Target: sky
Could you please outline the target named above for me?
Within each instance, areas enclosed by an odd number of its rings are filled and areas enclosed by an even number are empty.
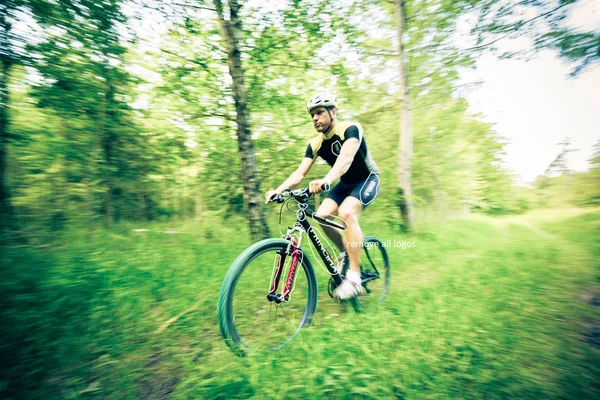
[[[567,136],[572,139],[571,148],[579,150],[569,154],[568,162],[570,169],[583,172],[589,168],[588,160],[592,153],[592,146],[600,140],[600,68],[598,64],[588,68],[576,78],[568,77],[573,68],[557,57],[553,51],[546,50],[540,52],[531,60],[499,59],[489,54],[482,57],[477,61],[477,68],[464,76],[465,81],[483,80],[482,84],[466,95],[472,112],[481,113],[486,121],[494,123],[496,131],[509,141],[504,159],[506,167],[513,171],[520,182],[530,182],[543,173],[559,152],[558,144]],[[584,0],[576,5],[567,19],[569,26],[600,30],[600,1]],[[515,41],[504,41],[502,46],[513,48],[528,43]]]
[[[568,78],[570,68],[555,57],[552,51],[543,51],[534,59],[528,62],[517,60],[498,60],[491,56],[482,57],[477,63],[477,70],[472,73],[485,80],[482,85],[467,96],[473,112],[481,112],[486,120],[495,124],[495,130],[510,142],[505,148],[505,160],[507,167],[514,171],[521,180],[527,182],[534,180],[536,176],[542,174],[556,156],[559,150],[558,144],[567,136],[572,139],[572,148],[580,150],[570,154],[568,162],[571,169],[583,171],[590,167],[588,161],[592,152],[592,147],[600,138],[600,68],[589,69],[576,78]]]

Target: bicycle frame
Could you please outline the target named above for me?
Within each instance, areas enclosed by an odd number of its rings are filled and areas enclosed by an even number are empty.
[[[308,208],[308,204],[304,202],[299,201],[300,210],[297,213],[297,218],[293,227],[289,227],[285,239],[289,244],[287,248],[283,253],[279,251],[279,257],[276,262],[267,299],[271,302],[278,304],[282,302],[288,302],[292,291],[298,266],[298,263],[303,255],[301,248],[302,242],[305,234],[307,234],[325,265],[328,271],[332,276],[336,284],[340,284],[342,279],[335,269],[335,264],[331,256],[315,233],[313,228],[308,221],[309,217],[323,225],[342,230],[346,227],[316,215],[313,211]],[[286,280],[283,292],[279,295],[277,292],[285,264],[286,257],[291,255],[292,259]],[[293,235],[297,232],[298,238]]]

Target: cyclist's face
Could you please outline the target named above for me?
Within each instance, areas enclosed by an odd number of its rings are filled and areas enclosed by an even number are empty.
[[[311,110],[312,121],[315,128],[318,132],[324,132],[329,127],[331,123],[331,119],[325,107],[318,107]],[[331,111],[331,117],[335,118],[337,112],[336,108]]]

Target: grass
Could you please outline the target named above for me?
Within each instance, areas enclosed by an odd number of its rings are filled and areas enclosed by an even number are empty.
[[[592,399],[600,396],[600,352],[595,334],[600,318],[597,307],[582,300],[582,294],[597,296],[600,286],[600,213],[547,214],[539,212],[523,216],[498,218],[468,217],[421,229],[409,237],[378,223],[379,216],[364,217],[364,230],[386,240],[415,241],[416,248],[388,248],[392,265],[391,292],[376,314],[357,314],[331,301],[326,294],[327,275],[317,266],[320,296],[314,324],[278,353],[253,353],[243,358],[236,357],[220,338],[216,307],[220,286],[229,265],[247,245],[243,220],[206,221],[203,228],[183,223],[175,228],[182,234],[165,234],[166,225],[148,225],[149,232],[133,232],[140,226],[120,225],[108,231],[69,230],[49,241],[2,249],[0,295],[2,303],[0,336],[1,356],[0,398],[182,398],[405,398],[410,399],[465,398],[503,399],[508,398]],[[167,320],[187,310],[177,320],[156,333]]]

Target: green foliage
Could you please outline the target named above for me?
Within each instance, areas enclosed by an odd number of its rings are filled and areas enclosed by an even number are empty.
[[[579,173],[569,173],[554,177],[542,176],[538,177],[534,183],[536,189],[535,198],[535,206],[545,208],[562,208],[574,206],[587,207],[596,207],[600,205],[600,192],[598,188],[600,184],[600,176],[598,168],[593,168],[589,172]]]
[[[18,11],[29,12],[40,25],[41,41],[33,42],[25,36],[18,37],[12,54],[30,67],[26,71],[13,69],[11,113],[8,186],[13,189],[17,215],[47,224],[59,219],[149,219],[178,216],[183,218],[215,212],[230,216],[244,210],[234,131],[235,104],[225,75],[226,55],[213,11],[193,3],[160,8],[170,29],[160,42],[152,43],[142,35],[135,41],[123,41],[122,29],[136,18],[125,19],[120,2],[65,2],[61,9],[42,1],[9,2],[13,19]],[[290,2],[275,9],[256,4],[242,8],[244,28],[241,39],[258,172],[263,190],[280,184],[301,160],[304,143],[314,135],[303,107],[307,97],[324,87],[338,91],[341,119],[356,119],[365,126],[367,141],[389,189],[379,202],[383,208],[395,203],[398,111],[396,76],[381,84],[380,76],[396,68],[394,8],[374,1],[359,1],[334,7],[329,2],[315,2],[313,7],[301,2]],[[434,209],[443,215],[466,209],[495,213],[520,212],[532,206],[553,204],[550,198],[560,196],[562,189],[538,194],[536,202],[513,186],[511,177],[501,166],[503,142],[491,126],[468,114],[468,104],[455,95],[459,69],[471,66],[478,51],[462,52],[450,41],[460,15],[476,10],[481,16],[477,32],[482,44],[486,34],[503,35],[525,27],[532,32],[538,25],[519,22],[504,24],[506,19],[521,15],[520,8],[483,2],[404,2],[409,33],[406,37],[415,130],[413,163],[414,203],[423,210]],[[593,46],[593,37],[575,41],[567,38],[572,32],[556,29],[538,38],[539,46],[557,46],[577,58],[594,54],[580,46]],[[573,179],[580,186],[568,204],[595,205],[594,178]],[[562,8],[544,18],[556,22]],[[318,177],[325,168],[318,165],[311,177]],[[519,6],[542,7],[534,2],[520,2]],[[28,51],[27,57],[17,51],[22,47]]]
[[[549,166],[545,174],[538,177],[533,184],[536,189],[533,202],[536,207],[551,208],[565,208],[574,206],[585,207],[597,207],[600,203],[600,142],[593,147],[593,153],[589,161],[591,166],[589,171],[576,173],[570,170],[567,161],[567,154],[575,150],[569,148],[570,142],[567,137],[561,144],[561,149],[557,156]]]
[[[247,246],[237,228],[245,225],[240,217],[225,224],[219,219],[208,220],[202,225],[148,224],[148,231],[133,231],[140,225],[120,224],[109,230],[84,228],[62,232],[50,240],[31,235],[30,245],[6,247],[0,255],[2,303],[0,337],[3,344],[0,392],[3,398],[101,397],[106,398],[164,397],[189,398],[356,398],[450,398],[597,398],[598,357],[593,340],[582,327],[599,322],[596,308],[579,300],[583,291],[599,290],[596,269],[599,214],[564,215],[541,213],[524,216],[499,218],[474,217],[428,227],[421,225],[414,236],[397,235],[382,227],[376,218],[364,218],[365,232],[376,231],[384,239],[416,242],[416,249],[389,248],[392,264],[392,284],[390,294],[377,313],[356,314],[329,299],[325,292],[327,275],[316,269],[321,295],[314,326],[305,330],[288,346],[277,352],[236,357],[220,338],[216,314],[216,301],[223,277],[232,260]],[[179,314],[174,323],[157,333],[165,322]]]
[[[130,8],[142,4],[111,1],[10,1],[0,16],[0,59],[8,67],[0,78],[7,84],[0,110],[8,128],[1,132],[2,172],[20,228],[17,241],[1,250],[1,398],[134,398],[224,398],[360,398],[595,398],[598,357],[579,336],[579,322],[589,323],[597,314],[576,299],[584,286],[596,281],[597,214],[548,221],[535,216],[466,219],[429,227],[424,217],[415,236],[403,236],[398,229],[396,170],[398,151],[398,85],[393,8],[389,2],[290,1],[273,7],[260,3],[245,4],[241,41],[257,171],[264,190],[278,185],[297,167],[314,132],[305,109],[306,99],[317,90],[333,89],[340,99],[340,119],[360,121],[365,129],[365,139],[381,171],[382,193],[361,222],[367,233],[374,232],[386,239],[415,240],[416,250],[391,249],[393,285],[390,297],[377,315],[353,315],[323,296],[315,325],[283,352],[236,359],[218,336],[215,302],[226,268],[247,244],[239,156],[235,133],[235,105],[227,74],[227,59],[214,14],[204,2],[158,5],[166,28],[158,39],[135,30]],[[483,22],[474,33],[504,35],[530,26],[526,21],[505,22],[521,9],[488,1],[428,1],[406,1],[408,29],[406,41],[415,129],[413,163],[414,202],[420,215],[448,216],[473,210],[491,214],[521,213],[537,207],[600,206],[600,161],[597,147],[587,173],[571,173],[558,154],[555,171],[537,179],[533,188],[516,186],[501,163],[505,141],[456,94],[460,69],[471,67],[478,51],[459,51],[450,40],[462,14],[479,11]],[[554,28],[538,37],[538,46],[552,47],[584,66],[596,61],[597,36]],[[28,33],[12,30],[9,22],[28,14]],[[323,177],[328,166],[317,163],[306,180]],[[187,310],[164,331],[155,333],[162,323]],[[542,2],[523,1],[520,6],[540,7]],[[322,294],[327,277],[318,271]],[[105,222],[120,221],[109,229],[100,228]],[[159,220],[146,226],[133,221]]]
[[[534,43],[533,50],[550,49],[556,50],[558,55],[568,61],[575,64],[571,75],[575,76],[587,68],[598,63],[600,59],[600,35],[597,30],[583,31],[580,27],[570,28],[565,22],[568,11],[576,4],[577,0],[542,1],[520,0],[513,0],[501,2],[491,0],[473,1],[479,14],[479,22],[472,32],[478,35],[478,50],[489,48],[494,49],[494,45],[500,40],[509,37],[527,37],[532,39]],[[505,54],[504,57],[512,57],[516,55],[531,53],[530,49],[524,49],[516,53]]]
[[[25,60],[34,70],[13,69],[9,168],[13,202],[22,221],[56,229],[66,226],[59,221],[80,221],[201,217],[215,213],[231,216],[245,212],[235,137],[235,106],[225,74],[226,55],[213,13],[191,7],[164,9],[170,29],[159,43],[150,43],[142,36],[136,43],[119,40],[119,29],[126,21],[117,2],[94,5],[87,14],[74,9],[75,20],[69,23],[50,8],[46,13],[31,4],[40,22],[61,28],[48,31],[42,42],[27,47],[31,56]],[[335,90],[341,100],[340,118],[359,120],[365,128],[365,138],[380,168],[386,191],[372,208],[384,210],[395,205],[398,118],[396,78],[382,83],[378,74],[388,74],[395,63],[393,10],[367,1],[336,9],[324,3],[313,9],[295,1],[279,9],[268,9],[259,4],[244,8],[243,50],[257,169],[263,190],[279,185],[299,163],[307,140],[315,135],[303,106],[310,95],[323,87]],[[410,34],[407,38],[415,131],[413,163],[414,203],[426,214],[429,209],[442,216],[469,209],[495,214],[525,211],[531,207],[562,204],[595,205],[594,178],[579,179],[581,190],[568,201],[552,200],[564,194],[563,188],[531,195],[526,189],[513,187],[511,177],[502,167],[503,141],[490,126],[467,112],[468,104],[454,94],[459,70],[472,64],[473,55],[461,53],[449,41],[459,15],[481,6],[472,2],[406,3]],[[307,179],[319,178],[327,168],[318,164]],[[357,18],[373,21],[378,33],[357,22]]]

